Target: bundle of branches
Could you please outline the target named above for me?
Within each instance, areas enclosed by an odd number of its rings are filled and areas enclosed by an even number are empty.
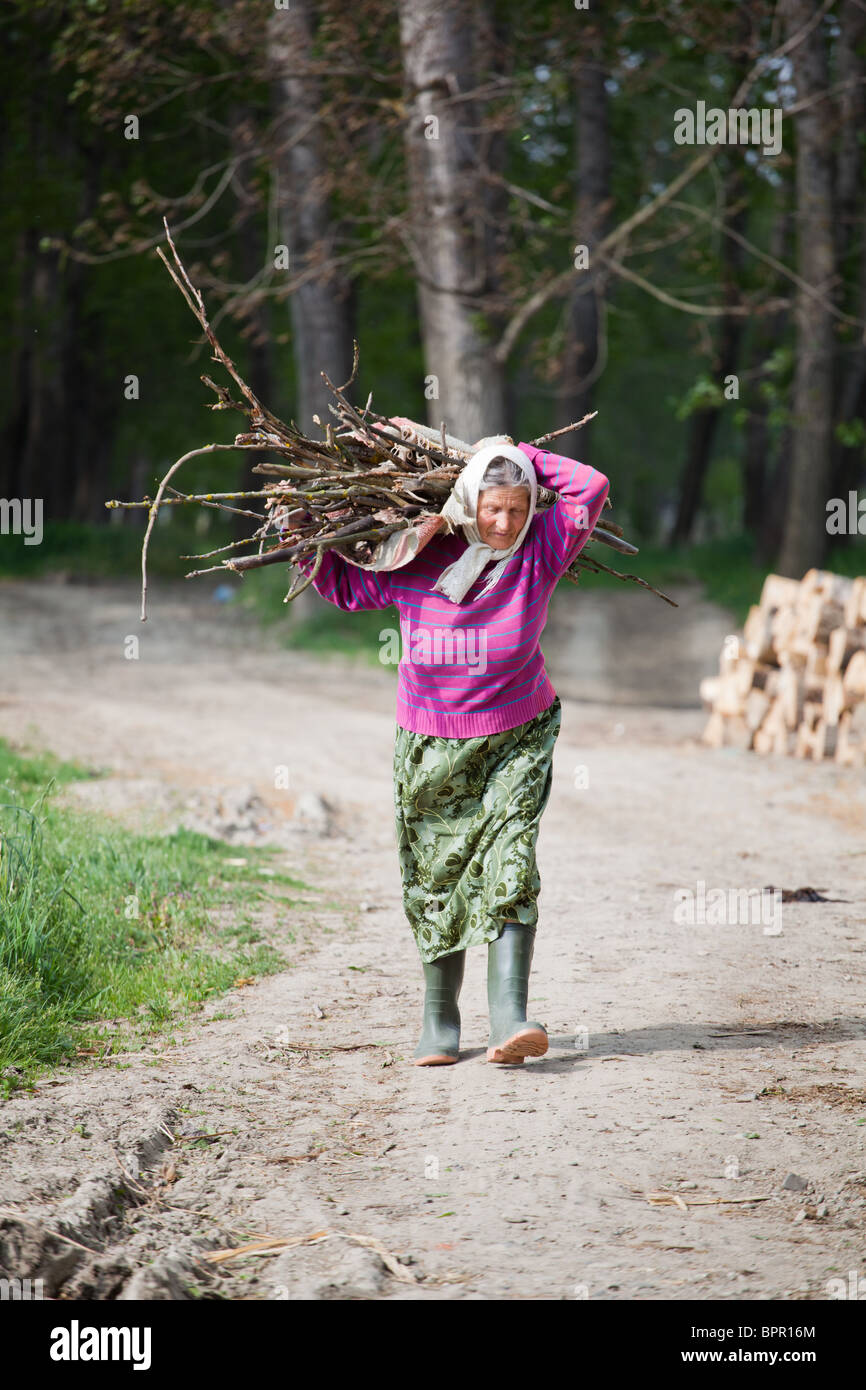
[[[358,343],[349,380],[338,388],[321,372],[335,403],[328,405],[335,422],[313,418],[325,437],[313,440],[276,417],[254,396],[212,331],[201,295],[191,282],[164,219],[171,262],[160,247],[157,251],[207,336],[215,361],[221,364],[237,388],[240,399],[205,374],[200,378],[218,397],[211,410],[235,409],[247,417],[250,429],[237,435],[233,444],[211,444],[189,451],[174,463],[161,482],[155,497],[136,502],[107,501],[105,507],[148,507],[149,517],[142,548],[142,621],[146,620],[147,550],[157,516],[162,506],[191,504],[220,508],[249,517],[258,523],[250,535],[204,555],[181,557],[192,560],[226,556],[209,568],[190,571],[188,577],[225,570],[236,573],[315,555],[310,574],[301,574],[285,597],[291,601],[315,579],[325,550],[333,548],[354,564],[372,566],[381,543],[394,532],[417,528],[425,537],[440,524],[436,518],[474,447],[446,433],[444,422],[439,432],[395,416],[396,423],[372,410],[370,397],[363,409],[357,409],[345,395],[358,373]],[[275,479],[258,490],[184,495],[170,484],[181,466],[195,456],[226,450],[253,450],[276,456],[259,462],[252,471]],[[604,572],[642,586],[676,607],[674,601],[638,576],[617,572],[597,558],[598,543],[630,556],[639,553],[623,536],[621,527],[606,518],[597,523],[588,542],[564,577],[577,584],[581,571]],[[593,415],[532,441],[537,447],[586,423]],[[540,486],[537,499],[539,509],[553,505],[558,495]],[[257,547],[253,554],[231,553],[252,545]]]

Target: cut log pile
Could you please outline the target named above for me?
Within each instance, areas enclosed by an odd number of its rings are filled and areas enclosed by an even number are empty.
[[[861,768],[866,766],[866,576],[851,578],[813,568],[799,581],[772,574],[766,577],[758,605],[751,607],[741,637],[727,638],[720,658],[719,675],[702,679],[699,694],[711,714],[701,739],[712,747],[737,747],[763,754],[777,753],[820,761],[830,757],[840,764]]]

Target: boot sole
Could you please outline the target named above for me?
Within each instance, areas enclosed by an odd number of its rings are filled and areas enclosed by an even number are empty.
[[[453,1064],[458,1061],[458,1057],[445,1054],[429,1054],[431,1055],[414,1060],[412,1065],[419,1066],[444,1065]]]
[[[527,1056],[535,1057],[544,1055],[548,1051],[549,1043],[547,1034],[537,1029],[532,1029],[515,1034],[501,1046],[487,1048],[487,1062],[511,1064],[522,1063]]]

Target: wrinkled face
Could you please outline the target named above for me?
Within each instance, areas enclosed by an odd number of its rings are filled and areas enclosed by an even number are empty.
[[[529,511],[529,494],[526,488],[501,486],[485,488],[479,494],[476,518],[478,531],[484,544],[496,549],[506,549],[513,544],[526,521]]]

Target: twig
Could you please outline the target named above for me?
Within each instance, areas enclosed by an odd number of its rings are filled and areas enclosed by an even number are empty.
[[[578,422],[573,423],[539,437],[529,442],[535,447],[537,447],[555,438],[578,429],[596,417],[599,412],[595,411],[586,415]]]
[[[731,1197],[696,1197],[660,1192],[648,1192],[643,1194],[649,1203],[655,1205],[674,1204],[682,1207],[732,1204],[742,1204],[770,1200],[772,1194]]]
[[[653,592],[671,606],[678,607],[678,603],[667,595],[638,576],[634,575],[621,573],[607,566],[592,556],[585,559],[586,566],[608,573],[620,579],[633,582]],[[572,566],[564,572],[563,577],[575,584],[579,582],[578,577],[573,573]]]
[[[166,238],[177,270],[173,268],[161,248],[157,246],[157,252],[204,331],[213,350],[215,360],[219,361],[229,373],[256,414],[263,420],[272,418],[263,407],[241,377],[231,359],[218,342],[207,318],[201,294],[193,285],[179,256],[169,228],[167,218],[163,217]]]
[[[606,1170],[615,1181],[628,1188],[633,1195],[644,1198],[654,1205],[670,1204],[685,1208],[689,1206],[740,1204],[770,1200],[773,1194],[747,1196],[725,1197],[718,1196],[706,1197],[683,1196],[678,1193],[646,1191]]]
[[[293,600],[311,584],[317,576],[322,564],[324,550],[324,546],[318,546],[316,553],[316,558],[311,572],[298,584],[290,588],[283,601],[288,602]]]
[[[351,562],[368,566],[384,538],[436,518],[457,477],[474,452],[473,445],[448,435],[444,418],[437,432],[414,422],[396,423],[372,409],[372,393],[360,412],[345,394],[358,377],[359,343],[353,338],[352,370],[347,381],[338,387],[323,370],[320,374],[334,399],[327,408],[335,423],[313,416],[325,439],[308,439],[293,422],[289,426],[268,411],[244,381],[230,356],[223,350],[208,319],[203,297],[193,284],[172,238],[167,219],[163,219],[168,251],[157,251],[209,341],[214,361],[222,365],[240,392],[239,398],[204,373],[200,379],[218,398],[211,409],[235,409],[248,417],[250,430],[236,436],[234,444],[213,444],[188,451],[172,465],[160,483],[154,501],[106,503],[112,507],[148,507],[148,518],[141,554],[142,587],[141,620],[146,621],[147,567],[150,539],[161,506],[192,503],[250,517],[259,524],[253,536],[187,559],[209,558],[229,552],[217,565],[188,572],[187,578],[226,571],[243,576],[247,571],[279,563],[295,563],[314,556],[313,570],[291,584],[284,601],[288,603],[314,583],[329,548]],[[279,461],[261,460],[254,470],[280,480],[257,490],[184,495],[170,481],[186,461],[206,453],[248,449],[277,453]],[[636,575],[621,574],[584,551],[565,575],[574,584],[582,571],[604,572],[642,586],[676,607],[676,602]],[[622,535],[622,528],[612,524],[596,527],[589,538],[628,555],[638,552]],[[584,418],[533,440],[537,448],[592,421],[598,412],[589,412]],[[538,509],[557,503],[558,493],[538,485]],[[239,556],[236,551],[252,541],[258,543],[256,552]],[[264,514],[249,507],[250,502],[265,499]],[[274,538],[277,542],[266,549],[265,541]]]
[[[232,507],[226,504],[205,499],[200,499],[200,505],[218,510],[223,510],[233,514],[245,516],[261,521],[266,521],[267,517],[263,514],[246,509]],[[176,489],[169,487],[169,491],[175,493],[176,498],[185,502],[189,500],[185,494],[179,493]],[[168,502],[173,499],[164,499]]]
[[[375,1251],[392,1274],[401,1282],[416,1283],[416,1276],[375,1238],[358,1233],[341,1231],[333,1228],[326,1228],[303,1236],[265,1239],[229,1249],[207,1253],[201,1258],[210,1264],[221,1265],[231,1260],[248,1255],[275,1253],[300,1246],[320,1243],[332,1237],[347,1239]]]

